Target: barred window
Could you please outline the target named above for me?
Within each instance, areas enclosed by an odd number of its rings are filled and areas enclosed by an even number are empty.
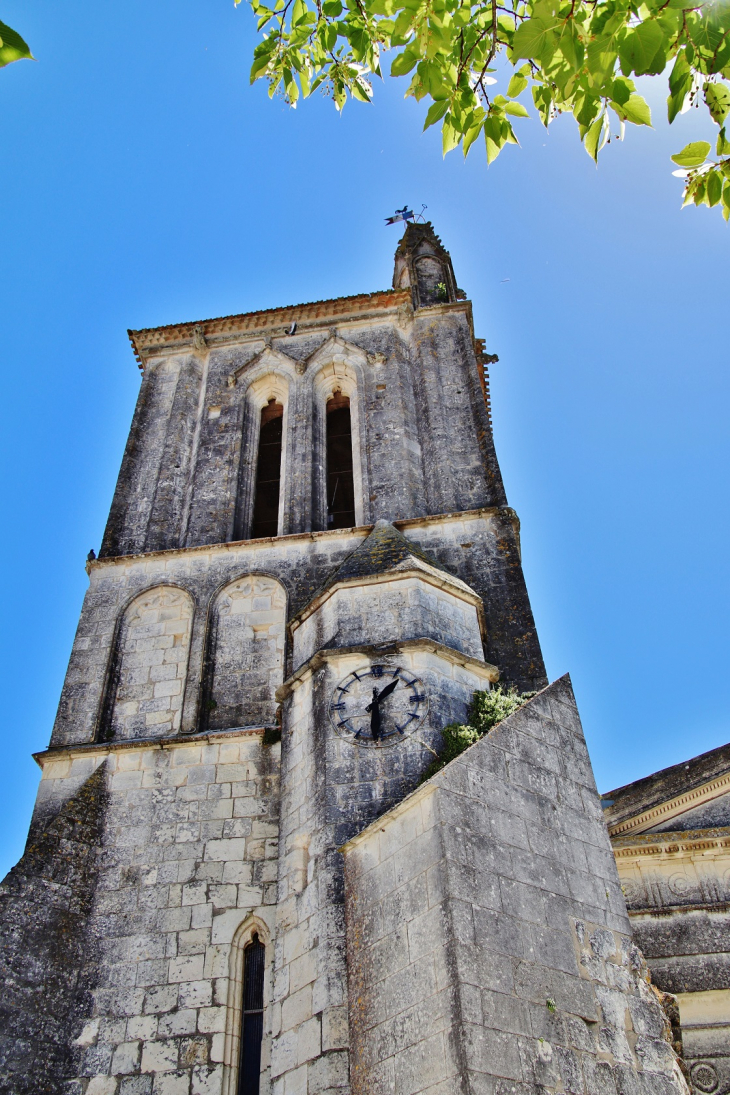
[[[254,934],[244,951],[242,1018],[238,1088],[237,1095],[260,1095],[261,1047],[263,1032],[263,1008],[265,948],[259,939],[258,934]]]

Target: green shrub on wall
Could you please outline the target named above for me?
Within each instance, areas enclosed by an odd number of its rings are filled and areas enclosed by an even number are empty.
[[[424,782],[477,741],[536,694],[535,692],[518,693],[514,686],[497,685],[487,691],[475,691],[470,707],[467,724],[448,724],[442,731],[443,745],[438,758],[434,760],[424,774],[421,782]]]

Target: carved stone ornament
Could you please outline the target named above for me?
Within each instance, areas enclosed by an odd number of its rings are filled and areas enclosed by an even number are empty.
[[[297,374],[302,376],[306,372],[307,364],[306,360],[298,360],[295,365],[295,369]]]
[[[329,705],[330,716],[338,736],[357,745],[371,748],[396,745],[414,732],[421,724],[428,710],[428,699],[424,683],[409,671],[398,666],[366,665],[351,673],[335,686]]]
[[[207,353],[208,347],[203,330],[202,326],[198,325],[194,327],[192,343],[193,350],[195,354],[200,355]]]
[[[374,366],[381,366],[385,365],[386,361],[386,355],[380,352],[378,352],[373,354],[369,354],[368,357],[369,362]]]
[[[695,1062],[691,1069],[691,1076],[694,1087],[702,1092],[711,1093],[715,1091],[719,1084],[719,1077],[715,1068],[710,1062],[702,1061]]]

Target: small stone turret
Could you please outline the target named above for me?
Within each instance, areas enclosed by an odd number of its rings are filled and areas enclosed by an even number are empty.
[[[450,255],[445,249],[430,222],[420,223],[409,223],[396,251],[393,284],[394,289],[411,288],[413,308],[417,309],[441,303],[451,303],[465,296],[457,287]]]

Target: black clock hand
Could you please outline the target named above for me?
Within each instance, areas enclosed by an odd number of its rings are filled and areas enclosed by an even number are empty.
[[[397,686],[399,682],[399,678],[396,678],[380,692],[378,698],[378,702],[381,702],[391,694]]]

